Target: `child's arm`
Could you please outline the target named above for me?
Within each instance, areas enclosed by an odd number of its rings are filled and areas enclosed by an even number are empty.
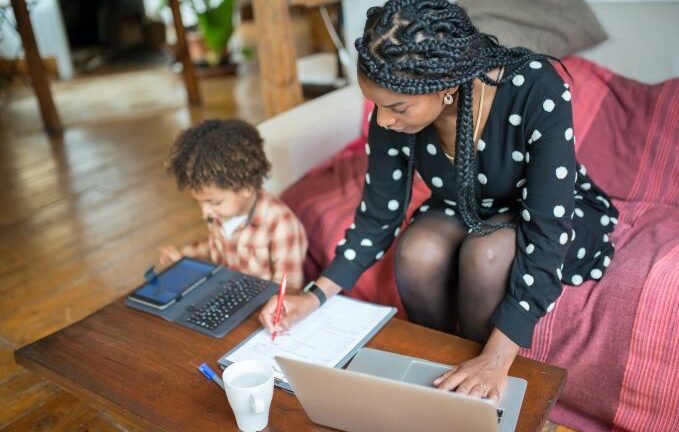
[[[272,280],[279,283],[282,279],[283,271],[287,272],[287,284],[293,294],[302,288],[304,279],[303,270],[303,264],[306,254],[308,244],[306,234],[302,225],[292,213],[290,213],[277,222],[271,234],[270,249],[272,268]]]

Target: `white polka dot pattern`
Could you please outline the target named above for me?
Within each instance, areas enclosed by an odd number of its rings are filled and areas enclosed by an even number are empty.
[[[541,138],[541,136],[542,136],[540,131],[536,129],[532,132],[531,136],[528,141],[528,144],[531,144]]]
[[[548,112],[552,112],[555,107],[555,105],[554,101],[550,99],[546,99],[543,103],[543,107],[544,111]]]

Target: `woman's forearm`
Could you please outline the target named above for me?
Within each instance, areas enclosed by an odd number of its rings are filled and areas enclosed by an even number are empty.
[[[488,358],[488,359],[499,367],[503,367],[507,372],[518,354],[520,347],[499,330],[494,328],[480,355]]]

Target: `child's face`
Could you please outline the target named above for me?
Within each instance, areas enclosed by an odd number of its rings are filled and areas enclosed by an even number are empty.
[[[197,190],[192,190],[190,195],[198,202],[203,214],[203,218],[207,220],[214,219],[228,220],[232,217],[242,215],[249,211],[255,196],[254,190],[247,188],[240,189],[236,191],[227,189],[222,189],[215,186],[207,186]]]

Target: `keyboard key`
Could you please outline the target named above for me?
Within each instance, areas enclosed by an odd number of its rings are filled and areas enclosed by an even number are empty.
[[[217,328],[229,318],[237,311],[260,293],[268,286],[268,282],[258,279],[247,277],[241,277],[239,278],[220,282],[221,291],[203,306],[195,309],[194,313],[186,319],[187,321],[195,325],[211,330]]]

